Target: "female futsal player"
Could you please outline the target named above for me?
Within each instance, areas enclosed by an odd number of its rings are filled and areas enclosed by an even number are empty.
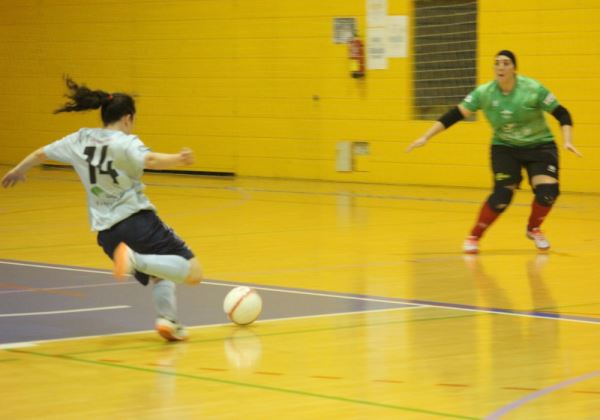
[[[517,63],[516,56],[510,51],[504,50],[495,55],[495,79],[478,87],[465,98],[463,102],[446,113],[422,136],[408,146],[407,152],[425,145],[432,137],[481,109],[492,127],[491,165],[494,177],[494,190],[484,203],[477,220],[463,246],[464,252],[474,254],[479,251],[479,241],[485,231],[510,204],[515,190],[522,180],[521,169],[525,167],[535,195],[525,235],[533,241],[539,250],[548,250],[550,246],[540,227],[559,195],[559,171],[558,152],[553,136],[546,123],[543,112],[549,112],[560,122],[565,149],[582,156],[572,143],[572,122],[570,114],[542,84],[535,80],[516,73]]]
[[[100,90],[93,91],[66,78],[69,101],[54,113],[83,111],[100,108],[103,128],[84,128],[31,153],[2,178],[2,187],[10,187],[25,179],[25,175],[30,168],[49,159],[71,164],[79,176],[87,194],[89,217],[92,230],[97,232],[97,241],[107,255],[114,260],[114,275],[121,280],[128,274],[133,274],[138,281],[144,285],[153,282],[153,297],[158,316],[155,327],[160,335],[171,342],[187,339],[186,330],[177,322],[175,292],[175,283],[199,284],[202,279],[202,271],[199,263],[190,249],[156,214],[155,208],[143,192],[144,186],[140,180],[144,169],[160,169],[193,163],[192,150],[184,149],[178,154],[167,154],[151,152],[132,132],[136,110],[134,100],[130,95],[122,93],[110,93]]]

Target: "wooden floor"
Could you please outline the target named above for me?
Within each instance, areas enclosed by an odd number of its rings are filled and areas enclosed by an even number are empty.
[[[415,304],[411,307],[258,322],[246,329],[228,325],[191,327],[191,341],[174,345],[165,344],[152,332],[44,342],[0,350],[2,419],[381,419],[442,419],[600,419],[600,196],[563,194],[544,226],[553,247],[551,253],[539,254],[524,234],[531,196],[529,190],[519,191],[513,204],[482,241],[482,253],[476,257],[464,257],[460,248],[487,190],[343,184],[252,179],[224,179],[152,174],[145,176],[148,194],[158,208],[160,216],[182,236],[199,256],[208,279],[396,299]],[[73,172],[64,170],[33,170],[26,184],[0,192],[0,259],[103,269],[111,268],[88,227],[84,193]],[[0,286],[11,281],[0,263]]]

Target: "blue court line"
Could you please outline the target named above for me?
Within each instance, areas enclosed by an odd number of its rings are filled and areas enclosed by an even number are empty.
[[[331,297],[350,298],[365,300],[371,300],[393,302],[422,306],[426,306],[454,310],[470,311],[506,315],[521,316],[561,320],[596,324],[600,324],[600,318],[562,314],[553,312],[533,311],[506,309],[471,305],[440,302],[426,300],[386,297],[370,295],[334,292],[336,293],[331,293]],[[267,290],[313,293],[330,293],[320,291],[298,288],[290,288],[278,286],[272,288],[266,287]],[[258,284],[242,283],[258,289],[265,288],[265,286]],[[241,283],[221,281],[215,281],[215,283],[224,284],[237,285]]]
[[[497,410],[485,418],[485,420],[498,420],[502,417],[510,412],[515,410],[538,398],[559,390],[563,389],[575,384],[600,376],[600,371],[595,371],[577,377],[565,380],[557,384],[542,389],[510,403]]]
[[[304,293],[312,295],[361,300],[382,301],[384,302],[424,306],[447,309],[504,315],[519,316],[566,321],[596,324],[600,324],[600,318],[595,317],[579,316],[551,312],[537,311],[518,310],[461,304],[415,299],[411,299],[348,293],[332,292],[309,289],[285,287],[281,286],[268,286],[252,283],[247,283],[223,280],[218,280],[206,279],[204,283],[217,285],[232,286],[245,285],[253,287],[259,290],[268,290],[280,292],[299,293]],[[101,273],[111,274],[110,270],[91,269],[83,267],[57,265],[55,264],[38,264],[40,263],[0,259],[0,264],[28,266],[38,268],[62,269],[70,271],[79,271],[103,274]]]

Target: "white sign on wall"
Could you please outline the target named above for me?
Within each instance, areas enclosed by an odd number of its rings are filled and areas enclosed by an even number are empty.
[[[387,57],[407,57],[408,51],[408,16],[387,16],[385,39],[386,43],[385,48]]]
[[[387,69],[386,42],[387,6],[387,0],[366,0],[367,25],[366,42],[366,56],[367,60],[366,67],[371,70],[382,69]]]
[[[367,69],[387,69],[387,61],[385,43],[385,28],[368,28],[367,33]]]
[[[386,23],[387,9],[387,0],[366,0],[367,27],[385,27]]]

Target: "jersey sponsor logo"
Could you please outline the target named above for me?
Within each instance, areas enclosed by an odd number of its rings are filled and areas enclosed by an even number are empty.
[[[501,181],[512,178],[511,177],[511,175],[509,174],[499,172],[495,174],[495,178],[497,181]]]
[[[91,193],[97,197],[100,197],[106,194],[104,190],[101,188],[97,186],[93,186],[95,187],[91,188]]]
[[[118,198],[117,196],[110,194],[98,186],[96,185],[89,190],[95,196],[93,201],[94,201],[95,206],[99,207],[102,206],[112,206]]]
[[[515,127],[517,125],[513,123],[506,123],[508,124],[503,124],[502,129],[503,132],[507,133],[511,133]]]
[[[543,102],[545,105],[549,105],[556,100],[556,98],[552,93],[548,93],[548,94],[544,100]]]
[[[505,119],[509,119],[512,118],[513,112],[509,110],[503,109],[505,110],[500,111],[501,117]]]

